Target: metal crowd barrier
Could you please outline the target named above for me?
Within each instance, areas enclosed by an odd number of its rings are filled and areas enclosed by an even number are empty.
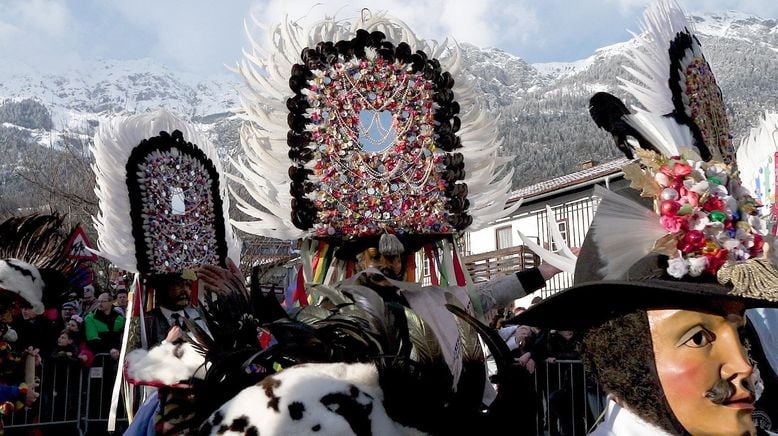
[[[97,354],[91,368],[84,368],[78,363],[59,362],[45,358],[40,370],[39,398],[33,406],[22,410],[5,419],[6,435],[35,428],[40,428],[43,434],[70,435],[106,435],[111,396],[118,364],[107,354]],[[554,363],[539,362],[528,386],[530,391],[534,385],[534,392],[528,392],[526,403],[518,406],[533,415],[536,434],[553,436],[586,435],[605,406],[605,397],[599,386],[588,377],[580,360],[558,360]],[[115,434],[122,434],[129,424],[120,394]],[[528,421],[517,422],[517,426],[526,426]]]
[[[7,435],[22,433],[34,429],[40,429],[42,434],[55,434],[59,436],[92,434],[99,435],[106,434],[111,395],[116,373],[117,363],[107,354],[97,354],[90,368],[84,368],[77,362],[67,362],[44,358],[39,371],[38,399],[31,407],[23,409],[4,419],[4,430]],[[122,434],[129,424],[120,395],[120,405],[117,416],[116,434]]]
[[[535,427],[539,435],[559,436],[580,435],[587,435],[604,409],[606,404],[604,394],[597,383],[585,372],[584,366],[580,360],[557,360],[553,363],[543,362],[538,363],[534,374],[536,406]]]

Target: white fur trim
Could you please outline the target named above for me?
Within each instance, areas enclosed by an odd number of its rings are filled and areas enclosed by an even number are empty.
[[[163,343],[147,351],[140,349],[130,352],[126,358],[127,377],[135,381],[149,383],[158,383],[166,385],[173,385],[187,380],[196,375],[203,367],[205,360],[190,344],[184,343],[179,348],[180,357],[176,356],[176,345],[169,343]]]
[[[0,288],[7,291],[17,294],[27,301],[32,307],[36,314],[42,314],[44,311],[44,306],[42,302],[42,297],[43,289],[45,285],[38,269],[31,264],[15,259],[0,260]]]

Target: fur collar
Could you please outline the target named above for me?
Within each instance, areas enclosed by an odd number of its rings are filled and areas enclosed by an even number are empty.
[[[610,397],[608,397],[608,402],[603,422],[600,423],[591,434],[591,436],[671,436],[670,434],[659,428],[647,422],[628,409],[624,408],[619,405]]]

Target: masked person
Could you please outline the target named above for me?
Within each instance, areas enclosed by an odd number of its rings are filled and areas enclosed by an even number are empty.
[[[57,215],[32,215],[12,217],[0,222],[0,325],[7,326],[0,329],[8,335],[6,329],[17,315],[26,314],[28,318],[38,317],[51,309],[50,313],[55,313],[62,301],[60,293],[67,288],[67,279],[63,273],[73,270],[75,263],[64,256],[66,241],[62,226],[63,218]],[[41,365],[39,349],[32,346],[32,342],[23,344],[16,338],[11,345],[4,336],[0,341],[0,420],[4,420],[7,416],[24,407],[31,407],[38,398],[36,377],[35,368]],[[29,366],[32,361],[36,365]]]
[[[646,13],[644,45],[631,51],[639,66],[624,88],[643,106],[632,115],[617,98],[603,92],[592,97],[590,111],[597,124],[614,134],[618,145],[639,159],[622,169],[631,186],[619,192],[599,191],[602,198],[575,267],[575,286],[547,299],[518,316],[522,323],[583,332],[581,353],[585,363],[607,393],[609,399],[604,419],[595,429],[593,435],[654,435],[763,434],[752,417],[760,383],[741,337],[745,327],[745,309],[778,306],[778,271],[772,251],[774,240],[757,214],[756,203],[738,179],[727,118],[719,88],[690,25],[676,2],[666,1],[652,5]],[[702,106],[711,110],[704,116],[699,115]]]
[[[147,279],[146,283],[148,287],[153,289],[157,297],[158,306],[148,312],[149,336],[153,344],[157,344],[165,340],[169,331],[173,326],[184,327],[186,318],[196,323],[208,333],[208,328],[197,309],[192,306],[191,288],[193,281],[185,278],[179,273],[153,275]]]
[[[234,426],[246,432],[297,434],[390,434],[400,431],[446,433],[498,428],[511,417],[508,397],[517,391],[502,383],[497,396],[486,378],[485,358],[475,326],[493,311],[540,287],[555,270],[544,267],[509,275],[485,284],[473,284],[460,257],[457,239],[465,229],[475,229],[513,213],[519,205],[507,206],[512,172],[498,163],[499,140],[493,117],[485,116],[476,90],[463,79],[456,79],[459,48],[418,39],[404,23],[380,13],[365,12],[363,19],[352,24],[327,18],[306,31],[285,32],[297,24],[284,22],[276,27],[263,56],[250,56],[240,67],[253,96],[243,101],[248,122],[241,131],[246,156],[235,165],[238,180],[252,199],[237,198],[241,209],[253,220],[233,224],[254,235],[299,242],[301,264],[285,301],[286,314],[274,300],[263,300],[256,286],[242,314],[226,320],[227,306],[206,308],[211,333],[218,336],[212,343],[182,344],[181,355],[192,345],[206,350],[208,365],[202,383],[192,383],[190,399],[159,410],[167,432],[196,426],[209,435]],[[269,334],[273,340],[262,346],[243,344],[234,350],[237,331],[221,340],[237,321],[245,335]],[[421,285],[417,263],[428,264],[430,285]],[[256,69],[276,71],[269,80],[256,81]]]

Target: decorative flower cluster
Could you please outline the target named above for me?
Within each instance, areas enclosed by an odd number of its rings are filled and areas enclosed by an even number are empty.
[[[660,222],[668,234],[656,243],[654,250],[669,256],[668,274],[679,279],[687,275],[696,277],[706,273],[714,275],[728,261],[738,261],[760,256],[763,251],[765,228],[763,221],[756,215],[758,204],[732,175],[732,168],[724,163],[713,161],[708,162],[687,160],[681,157],[667,158],[650,151],[638,151],[643,168],[635,164],[625,171],[633,186],[642,188],[644,196],[654,196]]]
[[[215,226],[216,218],[213,201],[210,194],[213,181],[203,164],[191,156],[173,148],[166,152],[154,151],[148,155],[143,164],[139,166],[139,179],[142,197],[146,251],[150,264],[159,272],[178,272],[199,263],[219,264]],[[174,210],[174,198],[177,196],[183,200],[183,210]],[[183,187],[181,174],[187,174],[187,182]]]
[[[363,236],[381,233],[388,229],[398,233],[446,233],[452,230],[447,220],[446,199],[446,182],[441,177],[440,153],[435,153],[435,116],[433,104],[434,85],[420,72],[414,73],[410,65],[399,62],[389,62],[380,57],[367,56],[336,64],[325,70],[315,70],[307,95],[310,122],[307,128],[312,134],[316,164],[313,168],[319,186],[309,196],[318,211],[318,219],[314,227],[317,236]],[[391,127],[370,131],[359,118],[362,111],[377,120],[380,114],[388,112],[391,116]],[[366,140],[380,146],[381,152],[364,151],[359,142]],[[385,132],[377,138],[371,138],[371,132]]]

